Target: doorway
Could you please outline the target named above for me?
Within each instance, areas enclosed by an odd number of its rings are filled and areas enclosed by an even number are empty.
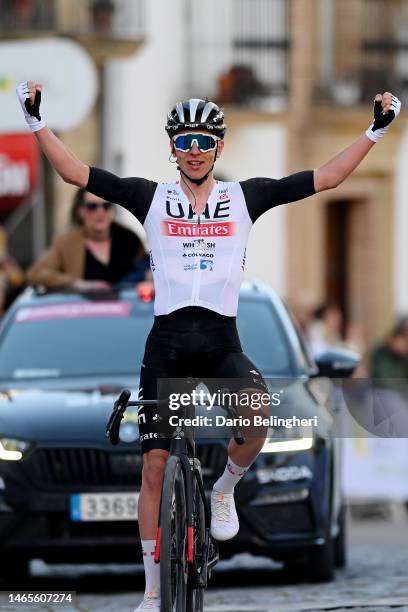
[[[337,304],[340,306],[345,319],[347,319],[348,313],[349,297],[348,293],[349,289],[349,273],[348,258],[350,239],[350,209],[352,205],[350,201],[336,201],[327,203],[325,214],[325,254],[324,277],[324,286],[326,301]]]

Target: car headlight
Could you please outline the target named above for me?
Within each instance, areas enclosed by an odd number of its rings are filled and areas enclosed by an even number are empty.
[[[314,438],[311,428],[296,427],[289,429],[277,427],[279,428],[271,428],[268,432],[268,436],[260,453],[296,452],[310,450],[314,444]]]
[[[23,458],[24,453],[29,447],[29,443],[24,441],[15,439],[7,438],[0,438],[0,460],[11,461],[19,461]]]

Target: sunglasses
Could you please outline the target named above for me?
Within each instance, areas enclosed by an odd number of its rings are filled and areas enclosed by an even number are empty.
[[[203,153],[214,150],[217,146],[217,141],[220,140],[219,137],[207,134],[201,133],[189,133],[191,134],[186,134],[175,136],[173,140],[173,144],[176,150],[184,152],[190,151],[194,143],[195,142],[199,151]]]
[[[88,211],[93,212],[94,212],[100,208],[107,212],[108,211],[112,209],[113,205],[111,202],[106,201],[102,203],[84,203],[83,205]]]

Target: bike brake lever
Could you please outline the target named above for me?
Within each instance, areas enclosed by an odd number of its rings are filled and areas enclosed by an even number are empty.
[[[110,441],[113,445],[117,445],[119,441],[119,433],[120,425],[127,407],[128,403],[131,393],[128,389],[124,389],[121,393],[119,397],[114,403],[113,410],[110,416],[106,429],[106,436]]]

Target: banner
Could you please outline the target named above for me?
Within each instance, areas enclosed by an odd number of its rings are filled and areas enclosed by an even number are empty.
[[[3,222],[6,217],[18,206],[32,195],[38,183],[40,158],[39,151],[35,138],[30,132],[26,134],[12,134],[0,135],[0,222]]]
[[[94,104],[97,92],[97,72],[91,58],[79,44],[71,40],[58,38],[10,41],[0,43],[0,105],[1,109],[0,120],[0,132],[19,132],[26,133],[28,129],[15,90],[19,83],[26,80],[32,80],[44,84],[44,93],[41,105],[41,113],[49,127],[58,131],[65,131],[75,128],[87,116]]]
[[[352,498],[392,499],[398,501],[408,501],[408,438],[366,438],[350,438],[344,440],[343,486],[347,497]]]

